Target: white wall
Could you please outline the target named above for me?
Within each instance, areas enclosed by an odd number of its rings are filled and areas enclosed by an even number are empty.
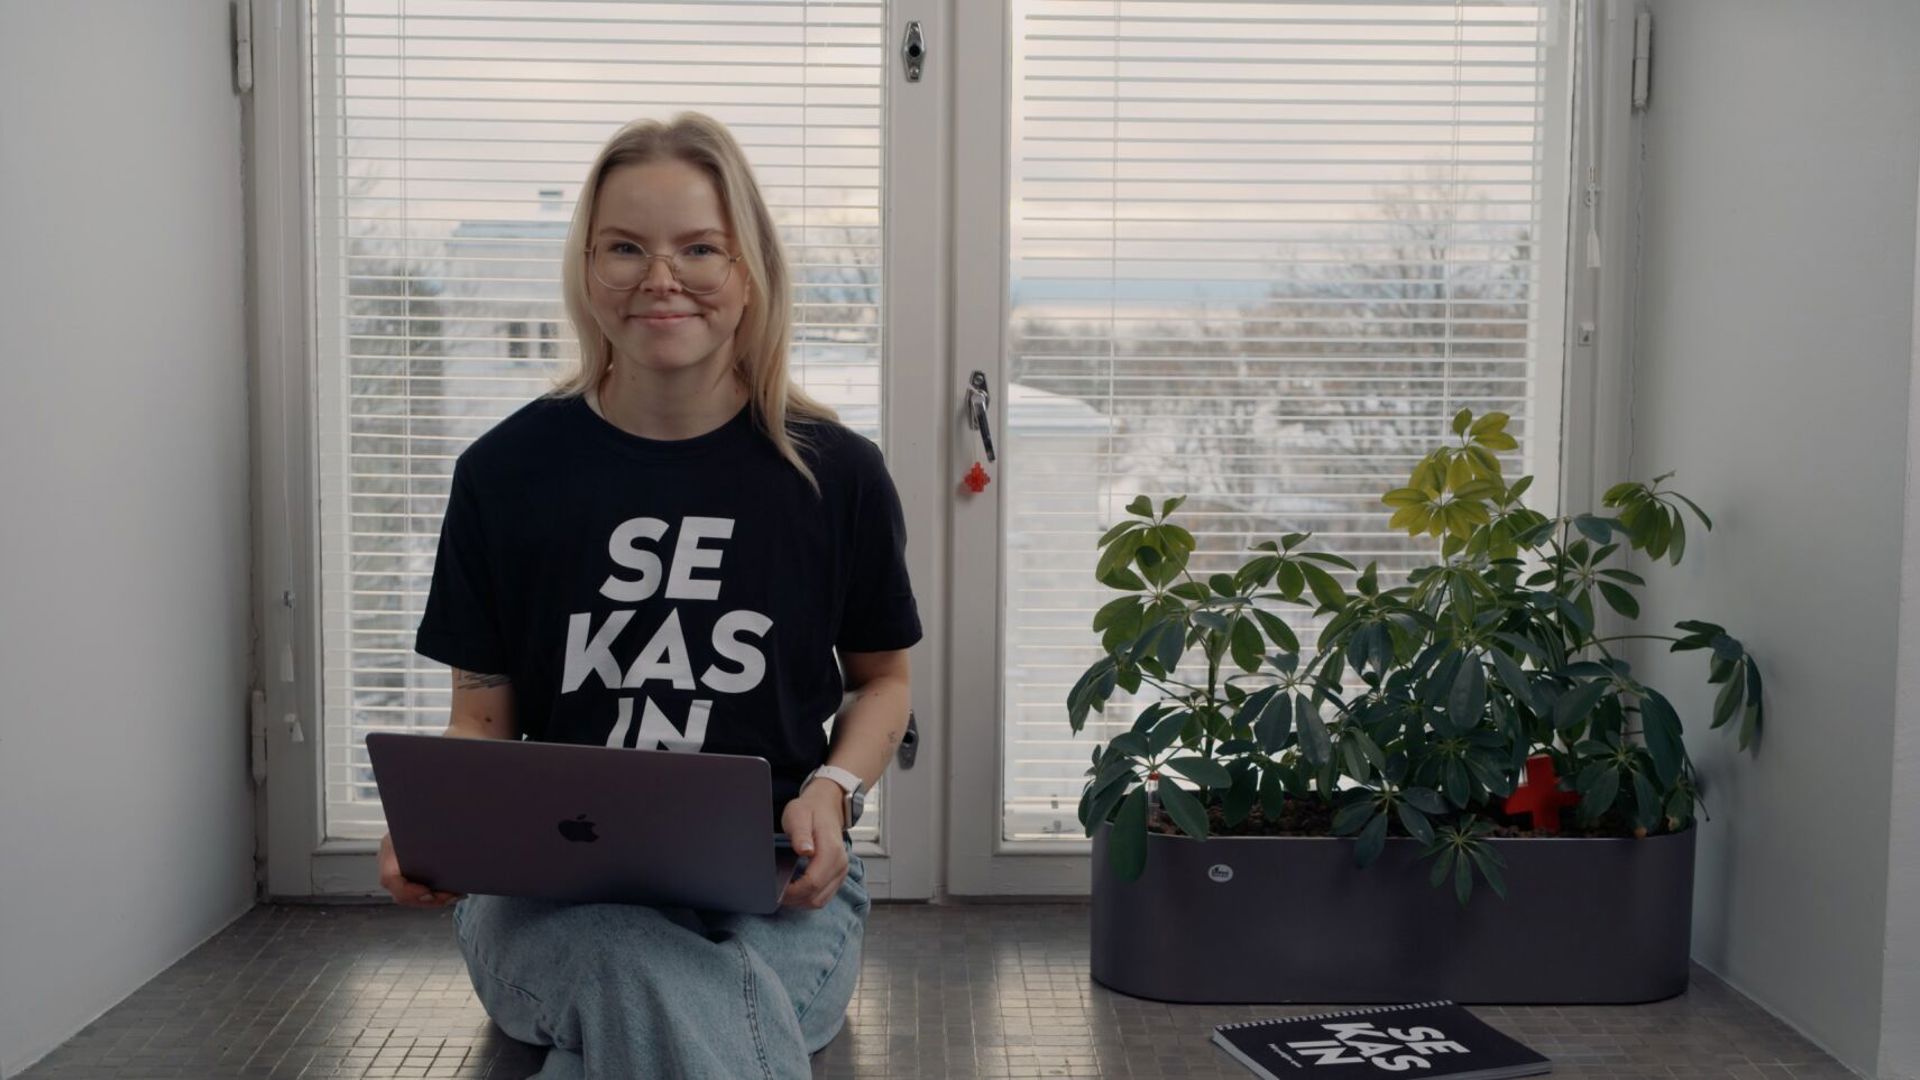
[[[1757,758],[1735,755],[1728,731],[1707,732],[1712,700],[1702,655],[1640,650],[1636,671],[1673,694],[1692,730],[1688,743],[1709,785],[1696,895],[1695,956],[1857,1070],[1876,1073],[1883,1016],[1898,622],[1903,545],[1915,296],[1916,191],[1920,173],[1920,6],[1909,0],[1655,0],[1650,111],[1643,118],[1645,150],[1633,394],[1633,476],[1680,470],[1673,486],[1701,501],[1716,520],[1711,536],[1695,529],[1682,567],[1650,569],[1649,630],[1693,616],[1723,623],[1763,661],[1770,721]],[[1910,759],[1901,790],[1913,792]]]
[[[253,825],[244,722],[249,660],[249,526],[247,372],[244,356],[240,112],[227,61],[230,33],[226,0],[0,2],[0,1076],[22,1070],[251,906]]]
[[[1900,600],[1894,747],[1892,758],[1888,904],[1879,1075],[1907,1080],[1920,1077],[1920,482],[1920,439],[1911,436],[1920,429],[1920,378],[1915,378],[1910,393],[1903,569]],[[1912,366],[1920,372],[1920,226],[1917,222]]]

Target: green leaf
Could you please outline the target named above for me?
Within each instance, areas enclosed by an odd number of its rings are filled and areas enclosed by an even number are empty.
[[[1118,567],[1108,573],[1096,576],[1099,582],[1113,588],[1137,592],[1146,590],[1147,585],[1141,578],[1126,567]]]
[[[1170,515],[1173,511],[1181,506],[1186,500],[1187,496],[1183,495],[1165,500],[1162,504],[1160,514],[1163,519]]]
[[[1228,787],[1232,782],[1232,776],[1224,766],[1209,758],[1198,756],[1185,756],[1168,760],[1166,766],[1202,786],[1215,789]]]
[[[1740,709],[1744,700],[1745,684],[1744,678],[1736,676],[1727,680],[1716,697],[1711,728],[1717,729],[1729,722]]]
[[[1144,736],[1130,731],[1117,736],[1109,743],[1109,750],[1135,758],[1145,758],[1149,756],[1148,744]]]
[[[1099,540],[1096,546],[1104,548],[1117,537],[1125,533],[1142,527],[1140,523],[1131,521],[1124,521],[1109,529]]]
[[[1430,884],[1436,888],[1444,881],[1450,871],[1455,858],[1457,849],[1452,846],[1446,846],[1435,860],[1434,867],[1430,874]]]
[[[1162,631],[1154,642],[1154,654],[1163,672],[1171,675],[1185,649],[1185,626],[1179,619],[1173,619],[1162,624]]]
[[[1612,529],[1611,521],[1589,514],[1582,514],[1575,517],[1573,523],[1578,531],[1597,544],[1607,543],[1611,539]]]
[[[1402,824],[1410,836],[1423,844],[1431,844],[1434,838],[1432,826],[1423,813],[1404,800],[1395,807]]]
[[[1456,861],[1455,870],[1455,891],[1458,902],[1463,906],[1468,903],[1471,896],[1472,880],[1469,858],[1461,857]]]
[[[1486,702],[1486,690],[1485,671],[1476,654],[1468,653],[1453,681],[1448,700],[1448,712],[1456,728],[1462,732],[1478,725],[1484,713]]]
[[[1351,835],[1358,832],[1377,812],[1372,799],[1362,798],[1348,803],[1336,810],[1332,816],[1331,826],[1333,834],[1339,836]]]
[[[1155,757],[1167,751],[1178,739],[1180,733],[1192,716],[1191,711],[1184,709],[1177,709],[1169,711],[1158,719],[1147,734],[1148,748],[1147,758]]]
[[[1205,840],[1208,835],[1208,817],[1200,802],[1193,794],[1171,781],[1163,778],[1156,786],[1162,808],[1184,834],[1195,839]]]
[[[1504,430],[1510,421],[1510,416],[1505,413],[1496,411],[1487,413],[1472,423],[1468,433],[1474,436],[1482,436],[1490,433]]]
[[[1579,684],[1559,697],[1552,710],[1553,725],[1556,730],[1565,731],[1588,717],[1597,703],[1611,688],[1611,684],[1601,679]]]
[[[1677,565],[1681,561],[1686,545],[1686,530],[1683,516],[1675,510],[1671,517],[1671,532],[1668,554],[1670,565]]]
[[[1356,864],[1361,867],[1369,866],[1377,859],[1383,850],[1388,826],[1387,814],[1379,813],[1374,816],[1362,831],[1356,843],[1355,852]]]
[[[1259,670],[1264,654],[1264,641],[1260,631],[1251,619],[1242,617],[1233,621],[1230,639],[1231,654],[1235,664],[1248,673],[1254,673]]]
[[[1153,505],[1150,499],[1144,494],[1135,497],[1127,507],[1128,512],[1141,517],[1150,519],[1153,515]]]
[[[1597,818],[1611,808],[1616,799],[1619,787],[1619,772],[1617,767],[1607,766],[1600,771],[1591,787],[1585,791],[1579,809],[1581,814],[1591,820]]]
[[[1096,631],[1103,631],[1130,612],[1137,610],[1141,604],[1141,598],[1133,596],[1123,596],[1104,605],[1095,613],[1091,628]]]
[[[1231,622],[1227,616],[1217,611],[1207,610],[1195,611],[1191,618],[1196,625],[1205,629],[1225,634],[1231,630]]]
[[[1116,777],[1097,790],[1088,804],[1087,815],[1083,822],[1088,837],[1092,836],[1098,825],[1111,817],[1114,809],[1131,790],[1139,790],[1132,785],[1138,778],[1129,770],[1127,774]]]
[[[1662,787],[1672,788],[1686,759],[1680,720],[1669,702],[1655,690],[1647,689],[1643,694],[1640,704],[1644,741],[1654,764],[1656,774]]]
[[[1467,805],[1471,792],[1471,785],[1465,768],[1459,758],[1450,758],[1445,763],[1443,771],[1443,789],[1447,797],[1455,806],[1463,808]]]
[[[1496,859],[1491,849],[1486,849],[1476,846],[1468,850],[1489,885],[1503,901],[1508,897],[1502,874],[1496,864]]]
[[[1294,718],[1302,749],[1307,761],[1316,767],[1324,766],[1329,760],[1331,753],[1331,740],[1325,724],[1318,711],[1309,698],[1303,695],[1296,695]]]
[[[1223,820],[1228,827],[1239,825],[1248,818],[1257,795],[1257,779],[1252,765],[1244,762],[1233,771],[1233,782],[1222,801]]]
[[[1342,606],[1346,601],[1346,594],[1334,578],[1326,571],[1310,563],[1299,563],[1298,565],[1315,597],[1323,606],[1336,608]]]
[[[1348,775],[1363,784],[1370,778],[1370,767],[1363,751],[1358,743],[1349,738],[1343,738],[1339,744],[1341,755]]]
[[[1259,800],[1263,816],[1269,820],[1277,820],[1284,813],[1286,796],[1285,786],[1279,769],[1269,768],[1262,772],[1259,791]]]
[[[1629,618],[1637,618],[1640,610],[1637,600],[1622,586],[1605,581],[1597,582],[1599,590],[1610,606],[1617,612]]]
[[[1133,560],[1136,554],[1142,547],[1146,539],[1144,531],[1135,531],[1122,536],[1103,549],[1096,565],[1095,575],[1097,579],[1103,580],[1116,569],[1124,567]]]
[[[1539,708],[1533,688],[1520,667],[1500,649],[1489,649],[1487,653],[1503,686],[1524,706],[1531,711],[1538,712]]]
[[[1523,655],[1533,660],[1537,667],[1548,667],[1547,655],[1538,643],[1519,635],[1506,632],[1496,632],[1493,637],[1513,647]]]
[[[1285,561],[1277,570],[1275,584],[1279,592],[1290,601],[1297,601],[1305,587],[1305,578],[1299,562]]]
[[[1282,688],[1275,686],[1259,693],[1271,691],[1271,695],[1263,701],[1252,721],[1252,727],[1262,749],[1271,755],[1283,749],[1292,730],[1293,714],[1293,697]],[[1242,717],[1248,715],[1243,708]]]
[[[1679,499],[1692,509],[1709,531],[1713,528],[1711,520],[1701,508],[1688,498],[1676,492],[1670,492],[1674,497]]]
[[[1110,865],[1120,879],[1124,881],[1137,880],[1143,872],[1146,855],[1147,788],[1142,784],[1125,797],[1115,818],[1109,844]]]
[[[1356,590],[1364,596],[1377,596],[1377,563],[1369,563],[1365,571],[1359,575],[1356,581]]]
[[[1297,636],[1287,623],[1277,615],[1258,608],[1249,608],[1250,613],[1259,624],[1269,640],[1286,652],[1298,653],[1300,646]]]
[[[1635,820],[1640,826],[1651,829],[1657,824],[1661,814],[1661,806],[1659,798],[1652,786],[1641,771],[1636,771],[1632,774],[1635,799]]]
[[[1745,664],[1747,686],[1746,697],[1747,701],[1739,734],[1739,748],[1744,751],[1749,747],[1753,738],[1758,735],[1763,718],[1762,682],[1758,667],[1752,658],[1748,657]]]
[[[1473,415],[1470,409],[1462,408],[1454,416],[1452,422],[1452,429],[1455,436],[1467,434],[1473,419]]]
[[[1447,813],[1447,807],[1439,794],[1430,788],[1418,787],[1405,788],[1401,794],[1406,803],[1427,814],[1438,816]]]

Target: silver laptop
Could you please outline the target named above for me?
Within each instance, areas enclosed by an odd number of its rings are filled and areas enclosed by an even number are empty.
[[[798,860],[773,823],[770,765],[758,756],[628,749],[542,742],[379,732],[367,735],[367,746],[402,875],[438,891],[505,895],[585,902],[622,902],[757,914],[774,913]]]

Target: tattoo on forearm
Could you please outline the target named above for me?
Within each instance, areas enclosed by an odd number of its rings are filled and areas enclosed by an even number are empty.
[[[507,685],[511,682],[507,675],[478,673],[455,669],[455,687],[459,689],[487,689]]]

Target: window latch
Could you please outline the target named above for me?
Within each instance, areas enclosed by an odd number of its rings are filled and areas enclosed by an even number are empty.
[[[907,82],[917,82],[921,80],[926,50],[920,21],[908,22],[902,48],[902,52]]]

